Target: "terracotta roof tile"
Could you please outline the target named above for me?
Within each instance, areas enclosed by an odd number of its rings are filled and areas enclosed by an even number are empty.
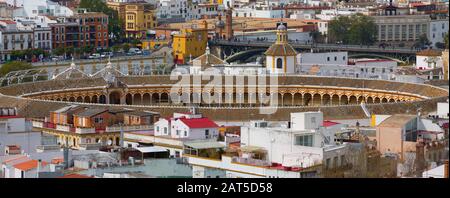
[[[15,168],[23,171],[27,171],[32,169],[37,168],[38,164],[38,160],[31,160],[27,161],[14,165]],[[43,166],[47,165],[47,162],[43,161],[42,160],[42,164]]]
[[[216,123],[208,118],[194,118],[190,119],[184,118],[180,118],[180,121],[187,125],[190,128],[215,128],[219,127]]]

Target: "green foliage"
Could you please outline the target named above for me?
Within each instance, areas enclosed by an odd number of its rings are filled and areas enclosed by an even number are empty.
[[[321,38],[322,35],[321,34],[318,30],[314,30],[310,32],[310,35],[313,41],[314,42],[318,42],[319,38]]]
[[[121,49],[123,48],[119,45],[114,45],[113,47],[112,45],[112,50],[113,52],[117,52]]]
[[[61,56],[65,54],[66,53],[66,49],[61,47],[57,48],[56,48],[52,50],[52,52],[54,55]]]
[[[444,43],[438,42],[436,44],[435,42],[435,47],[439,49],[444,49],[446,47]]]
[[[377,27],[372,17],[359,14],[348,16],[340,16],[333,20],[329,24],[329,36],[332,41],[341,42],[345,44],[349,44],[360,45],[358,44],[367,45],[371,45],[375,43],[376,39],[375,35],[377,34]]]
[[[124,52],[128,52],[131,47],[128,43],[126,43],[122,45],[122,50],[123,48]]]
[[[118,12],[108,7],[106,3],[104,1],[100,0],[81,0],[79,6],[79,8],[84,8],[92,12],[101,12],[107,15],[108,15],[109,19],[108,29],[111,34],[112,32],[116,41],[122,39],[124,34],[122,26],[122,21],[119,19]]]
[[[419,38],[414,45],[417,48],[422,48],[427,47],[432,44],[428,39],[426,34],[422,34]]]
[[[0,76],[3,76],[9,73],[10,72],[14,71],[23,70],[31,69],[32,67],[33,66],[29,63],[22,61],[12,61],[7,63],[6,63],[1,66],[0,69]]]
[[[446,49],[450,48],[449,47],[449,33],[447,32],[444,38],[444,44]]]

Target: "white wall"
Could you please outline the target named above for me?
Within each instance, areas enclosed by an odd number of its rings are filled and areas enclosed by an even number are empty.
[[[11,119],[7,119],[4,125],[0,125],[5,127],[0,127],[0,133],[11,132],[26,132],[27,130],[25,118],[9,118]]]
[[[318,129],[321,125],[322,127],[323,119],[323,114],[320,112],[307,112],[303,113],[291,113],[291,115],[292,129],[297,130],[303,130]]]
[[[266,68],[269,73],[274,74],[283,74],[287,73],[287,74],[296,72],[295,67],[296,69],[295,61],[295,57],[293,56],[286,57],[278,56],[272,57],[274,56],[267,56],[266,59]],[[283,60],[283,66],[281,69],[276,67],[277,63],[277,59],[280,58]],[[275,59],[275,62],[272,61]],[[286,68],[286,73],[285,70],[285,66]],[[275,65],[272,64],[276,63],[275,64]]]
[[[443,66],[443,61],[441,56],[432,57],[424,56],[416,56],[416,68],[419,69],[425,69],[442,68]],[[431,61],[430,64],[427,62]]]
[[[289,166],[293,166],[294,161],[298,167],[301,162],[305,166],[312,165],[316,161],[322,159],[323,153],[323,149],[318,147],[310,147],[294,145],[294,141],[295,135],[304,134],[310,134],[314,135],[314,145],[320,145],[321,140],[321,136],[317,133],[308,133],[302,132],[296,133],[269,128],[241,127],[241,146],[253,146],[262,147],[266,149],[268,153],[268,161],[283,164],[285,163]],[[301,161],[297,161],[297,159],[301,158]],[[296,160],[288,160],[293,158],[292,157]]]
[[[328,52],[324,53],[301,53],[297,55],[298,63],[301,65],[314,64],[328,64],[347,65],[348,63],[348,52]]]
[[[430,45],[435,48],[435,44],[439,42],[442,43],[444,43],[445,34],[449,32],[449,21],[447,20],[434,20],[430,22],[430,26],[429,27],[430,29],[429,40],[432,44]]]
[[[448,102],[446,103],[438,103],[437,106],[437,115],[440,117],[444,118],[448,118],[449,108],[449,104]]]

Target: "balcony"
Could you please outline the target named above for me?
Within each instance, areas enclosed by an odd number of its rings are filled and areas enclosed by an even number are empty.
[[[137,125],[135,126],[123,126],[123,131],[125,132],[136,131],[153,130],[153,125]],[[120,126],[109,126],[111,127],[106,127],[105,132],[120,132],[121,128]]]
[[[32,126],[38,128],[43,128],[44,124],[44,122],[40,121],[32,121]]]
[[[76,134],[89,134],[96,133],[96,129],[94,128],[76,128],[75,131]]]
[[[233,157],[232,158],[232,163],[244,164],[249,165],[255,166],[268,167],[272,165],[273,164],[266,160],[255,159],[251,158]]]

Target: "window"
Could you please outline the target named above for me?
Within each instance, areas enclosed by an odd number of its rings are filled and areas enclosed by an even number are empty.
[[[159,132],[160,132],[160,130],[159,126],[157,126],[156,131]]]
[[[179,136],[180,134],[180,130],[176,130],[176,135]]]
[[[277,61],[276,67],[279,69],[282,69],[283,67],[283,62],[282,58],[278,58]]]
[[[187,137],[187,131],[185,129],[184,134],[184,136]]]
[[[164,127],[164,134],[167,134],[168,132],[167,127]]]
[[[295,137],[295,145],[304,146],[312,147],[313,145],[313,135],[300,135]]]
[[[330,61],[330,57],[327,57],[327,61]]]
[[[337,57],[335,55],[334,60],[337,61]]]
[[[99,117],[95,118],[94,117],[94,122],[100,124],[98,123],[103,123],[103,118]]]

